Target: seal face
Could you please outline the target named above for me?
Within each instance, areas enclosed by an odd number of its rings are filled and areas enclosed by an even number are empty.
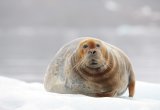
[[[76,69],[81,71],[82,69],[82,73],[85,71],[92,75],[93,74],[99,74],[107,69],[107,65],[105,57],[106,57],[106,51],[103,45],[100,41],[93,39],[95,40],[91,39],[87,39],[89,40],[86,40],[80,43],[80,44],[77,49],[77,54],[76,56],[78,57],[78,61],[76,61],[77,65],[76,64]]]
[[[106,97],[119,96],[125,92],[128,87],[129,91],[129,95],[131,98],[134,94],[135,79],[133,70],[130,62],[127,56],[119,49],[98,39],[92,38],[90,38],[86,37],[88,38],[83,38],[77,39],[64,46],[64,47],[59,50],[55,56],[53,60],[49,66],[45,74],[44,85],[46,90],[52,92],[63,93],[78,94],[82,94],[90,96],[101,97]]]

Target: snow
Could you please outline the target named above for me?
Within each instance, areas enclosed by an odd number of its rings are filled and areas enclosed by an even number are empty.
[[[159,92],[160,94],[160,84],[156,84],[144,82],[137,81],[136,84],[136,93],[134,97],[135,98],[128,98],[128,93],[126,92],[123,96],[115,98],[106,97],[102,98],[98,98],[90,97],[82,95],[64,94],[50,93],[45,91],[43,87],[43,84],[39,83],[29,83],[22,81],[5,77],[1,76],[0,77],[0,110],[91,110],[100,110],[102,109],[115,110],[119,109],[124,110],[160,110],[160,97]]]

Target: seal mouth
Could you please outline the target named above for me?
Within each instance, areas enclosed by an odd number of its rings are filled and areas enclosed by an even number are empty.
[[[97,65],[99,63],[93,62],[92,61],[91,65]]]
[[[86,65],[90,68],[99,68],[101,66],[98,62],[98,61],[94,59],[90,59],[92,60],[89,62],[89,65]]]
[[[90,65],[97,65],[99,63],[94,59],[92,59]]]
[[[90,65],[86,65],[87,68],[92,69],[98,69],[102,67],[104,65],[101,65],[97,63],[91,63]]]

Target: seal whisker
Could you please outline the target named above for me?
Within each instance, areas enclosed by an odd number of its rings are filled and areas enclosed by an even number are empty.
[[[75,65],[74,65],[72,69],[74,69],[78,70],[78,68],[79,66],[84,64],[84,62],[85,64],[84,59],[82,59]]]
[[[111,65],[110,64],[106,64],[107,66],[107,67],[111,68]]]

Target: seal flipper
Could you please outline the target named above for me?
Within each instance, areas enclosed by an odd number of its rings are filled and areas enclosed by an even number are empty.
[[[135,78],[133,70],[131,70],[131,74],[130,74],[128,87],[129,93],[129,97],[133,97],[135,92]]]

